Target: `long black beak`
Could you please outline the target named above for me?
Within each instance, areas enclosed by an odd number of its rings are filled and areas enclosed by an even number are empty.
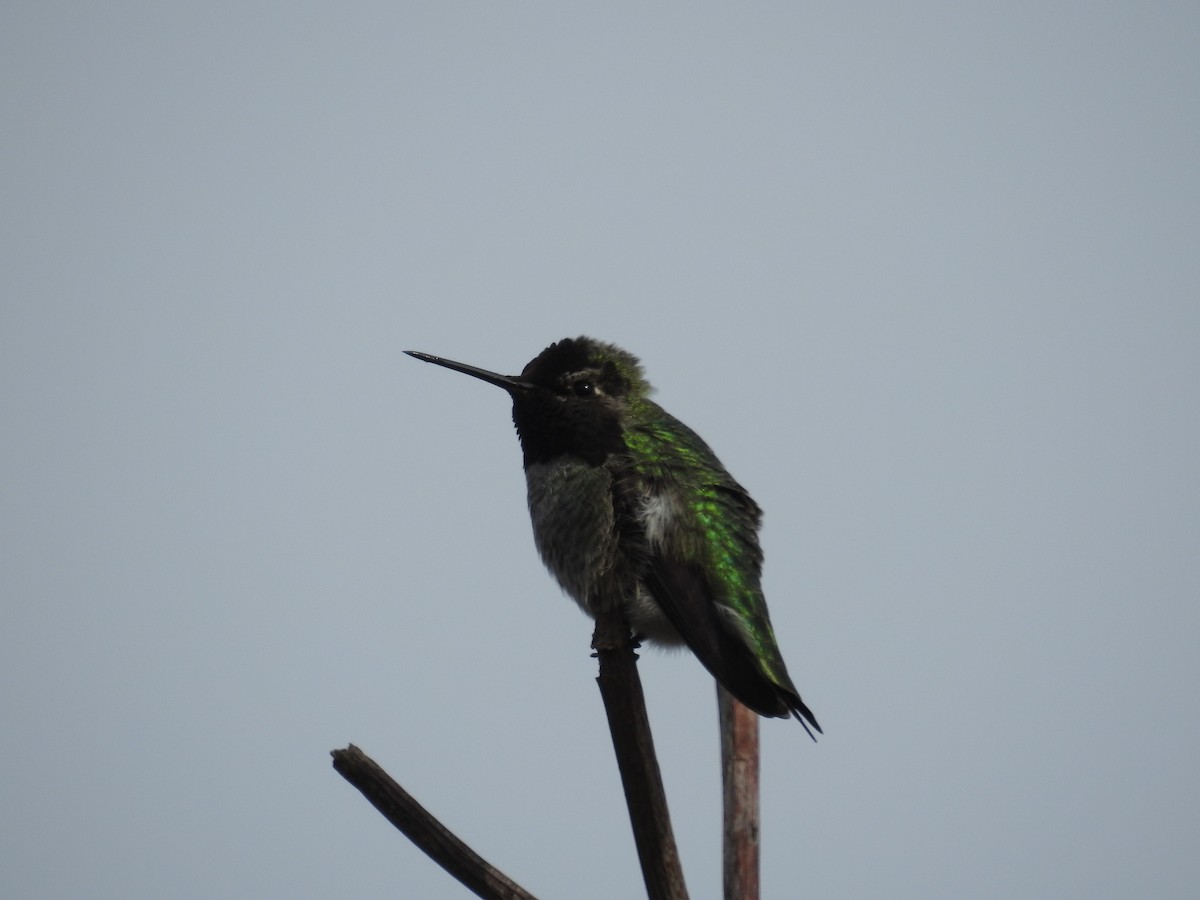
[[[403,352],[417,359],[454,370],[503,388],[510,393],[527,390],[532,386],[516,376],[508,376],[489,371],[481,368],[454,361],[423,352],[409,350]]]

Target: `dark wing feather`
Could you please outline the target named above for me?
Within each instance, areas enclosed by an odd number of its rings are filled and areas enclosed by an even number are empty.
[[[636,520],[638,503],[665,492],[678,499],[675,517],[650,546],[642,544],[641,578],[660,608],[698,659],[721,684],[744,705],[762,715],[776,717],[794,716],[807,728],[821,729],[791,682],[774,637],[759,584],[762,558],[757,536],[762,513],[746,491],[733,479],[698,435],[647,400],[656,413],[626,432],[625,441],[631,452],[626,471],[617,480],[617,508]]]
[[[731,634],[718,609],[702,571],[697,567],[659,556],[652,559],[643,579],[655,600],[697,658],[726,689],[744,705],[761,715],[772,717],[788,716],[790,710],[781,698],[777,687],[765,677],[746,645]]]

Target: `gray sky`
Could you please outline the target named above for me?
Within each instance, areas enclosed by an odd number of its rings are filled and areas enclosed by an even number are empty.
[[[466,897],[330,769],[327,751],[355,741],[489,860],[544,897],[636,897],[642,889],[589,651],[590,625],[542,569],[531,542],[518,447],[502,392],[401,355],[414,347],[511,373],[556,338],[589,333],[640,354],[663,405],[704,436],[765,509],[765,586],[784,656],[827,736],[815,747],[793,722],[764,722],[763,895],[775,898],[1194,897],[1199,880],[1200,403],[1200,6],[1044,3],[585,6],[556,4],[5,4],[0,10],[0,422],[0,718],[7,747],[0,787],[0,895],[8,897]],[[692,897],[719,896],[717,745],[712,682],[688,655],[646,653],[641,670]]]

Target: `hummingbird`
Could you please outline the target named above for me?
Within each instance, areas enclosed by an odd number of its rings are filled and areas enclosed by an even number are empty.
[[[764,717],[795,717],[810,735],[821,727],[791,681],[775,637],[761,585],[760,508],[698,435],[649,398],[652,391],[637,357],[612,344],[581,336],[554,342],[528,363],[519,376],[507,376],[419,351],[404,351],[411,356],[476,378],[507,390],[522,451],[535,544],[544,563],[565,591],[589,616],[618,603],[637,641],[688,647],[717,681],[742,704]]]

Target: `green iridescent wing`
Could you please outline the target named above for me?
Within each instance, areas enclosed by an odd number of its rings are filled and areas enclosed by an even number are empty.
[[[760,585],[762,555],[757,536],[762,511],[744,489],[730,476],[700,436],[649,401],[642,401],[653,407],[625,432],[631,467],[641,497],[631,502],[642,504],[640,512],[649,549],[642,578],[656,601],[691,650],[717,680],[746,706],[765,716],[797,715],[819,728],[791,682],[775,639]]]

